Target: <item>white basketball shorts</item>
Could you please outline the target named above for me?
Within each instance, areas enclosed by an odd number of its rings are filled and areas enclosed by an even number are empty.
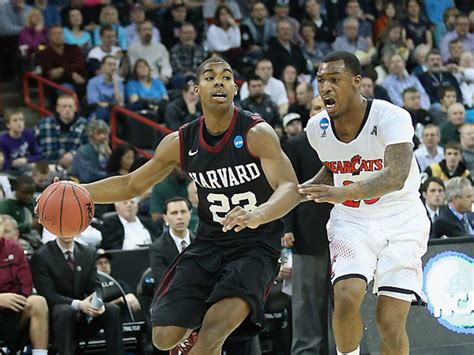
[[[354,217],[333,208],[327,227],[331,259],[331,280],[333,284],[341,280],[355,277],[363,279],[368,285],[374,278],[374,285],[373,290],[375,294],[388,296],[407,301],[421,301],[422,295],[422,263],[421,258],[426,251],[429,236],[430,224],[425,209],[421,203],[414,203],[412,208],[404,210],[392,216],[376,219]]]

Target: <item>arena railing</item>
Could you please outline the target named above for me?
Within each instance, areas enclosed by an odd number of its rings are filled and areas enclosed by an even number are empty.
[[[36,110],[43,116],[49,116],[54,113],[48,109],[45,103],[46,98],[45,91],[45,87],[47,88],[54,89],[63,94],[71,95],[75,100],[77,109],[79,109],[79,100],[77,94],[72,90],[58,84],[52,81],[32,72],[26,72],[23,76],[23,95],[25,104],[32,109]],[[35,81],[38,89],[38,102],[34,102],[31,96],[30,81]]]
[[[125,143],[130,143],[119,137],[117,133],[118,117],[119,115],[123,115],[129,119],[137,121],[151,128],[160,132],[164,136],[172,132],[171,130],[166,127],[155,122],[147,118],[120,106],[113,106],[110,117],[111,139],[112,147],[116,147],[114,146]],[[153,154],[146,150],[135,147],[139,154],[148,159],[152,159]]]

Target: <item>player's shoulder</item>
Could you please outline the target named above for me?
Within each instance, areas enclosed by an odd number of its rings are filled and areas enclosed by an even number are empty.
[[[394,118],[401,117],[410,118],[408,111],[385,100],[374,99],[371,104],[370,111],[371,117],[375,120],[381,121],[382,124],[385,121],[390,121]]]
[[[326,110],[322,110],[322,111],[315,115],[311,117],[310,118],[305,129],[309,136],[312,132],[313,134],[315,130],[327,130],[330,124],[330,120]]]

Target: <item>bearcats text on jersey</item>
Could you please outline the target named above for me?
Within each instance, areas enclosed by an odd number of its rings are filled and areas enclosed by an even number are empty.
[[[378,171],[383,169],[383,159],[364,159],[359,155],[354,155],[350,160],[338,161],[329,161],[323,162],[328,170],[336,174],[343,174],[350,173],[357,176],[360,172],[369,171]]]

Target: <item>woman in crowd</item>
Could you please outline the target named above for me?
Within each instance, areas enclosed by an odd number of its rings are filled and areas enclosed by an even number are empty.
[[[83,29],[83,17],[81,12],[79,9],[71,8],[68,12],[66,25],[64,28],[64,39],[66,44],[70,44],[79,46],[85,54],[92,46],[92,40],[91,36],[89,32]]]
[[[440,44],[442,39],[446,33],[454,30],[454,26],[456,15],[460,12],[454,7],[450,7],[445,10],[443,14],[443,22],[437,23],[435,28],[433,32],[434,41],[438,48]]]
[[[101,9],[100,18],[100,25],[94,29],[94,42],[97,46],[101,44],[100,33],[100,26],[105,25],[110,25],[114,28],[116,32],[117,44],[123,51],[127,51],[128,47],[125,28],[121,26],[119,20],[118,11],[113,5],[108,5]]]
[[[296,88],[298,84],[298,77],[296,68],[292,65],[288,65],[283,69],[281,79],[283,81],[288,99],[290,105],[296,101]]]
[[[27,59],[34,58],[34,54],[39,50],[41,46],[45,46],[47,42],[47,30],[44,24],[44,19],[42,14],[40,10],[33,8],[28,14],[25,22],[25,26],[19,34],[18,43],[19,41],[19,47],[22,53],[23,57]]]
[[[168,100],[168,94],[163,82],[158,79],[153,79],[151,76],[151,68],[145,59],[138,59],[134,65],[133,74],[134,80],[129,81],[126,86],[126,93],[129,103],[134,104],[140,103],[144,106],[154,105],[158,106],[159,101],[164,100]]]
[[[414,49],[412,40],[404,40],[404,30],[399,22],[391,22],[386,28],[380,40],[378,45],[379,47],[378,52],[380,56],[387,52],[391,52],[400,54],[407,63],[411,53]]]
[[[129,144],[125,143],[126,144],[121,144],[114,148],[111,153],[108,161],[106,166],[106,170],[107,176],[125,175],[131,172],[131,168],[134,162],[136,155],[135,149]]]
[[[240,29],[234,18],[230,9],[225,5],[219,5],[216,9],[214,17],[214,23],[208,28],[206,44],[208,51],[220,54],[230,61],[230,63],[233,67],[237,62],[238,56],[241,51],[241,36]]]
[[[383,8],[383,14],[376,18],[373,25],[373,38],[375,43],[377,43],[389,23],[396,21],[396,8],[394,2],[390,1],[384,3]]]

